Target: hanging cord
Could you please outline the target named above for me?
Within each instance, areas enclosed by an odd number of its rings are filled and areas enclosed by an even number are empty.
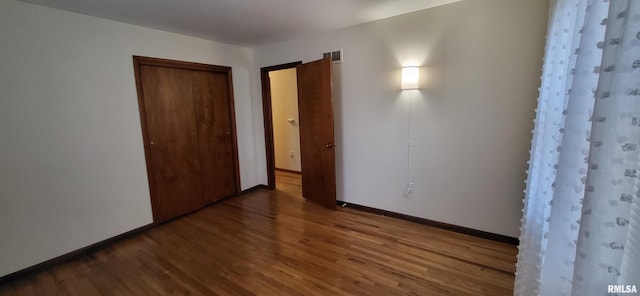
[[[404,194],[406,198],[413,193],[413,183],[411,177],[411,149],[413,144],[412,135],[412,104],[413,98],[409,98],[408,118],[407,139],[407,170],[406,189]]]

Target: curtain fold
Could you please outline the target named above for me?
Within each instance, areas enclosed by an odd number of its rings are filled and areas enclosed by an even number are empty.
[[[638,213],[633,207],[639,196],[640,97],[640,0],[557,0],[552,10],[547,42],[527,179],[514,295],[606,295],[609,284],[640,285],[638,266],[627,261],[640,259],[637,233],[632,226],[640,224]]]

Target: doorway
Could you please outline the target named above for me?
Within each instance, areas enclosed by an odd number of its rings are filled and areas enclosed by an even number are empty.
[[[298,107],[297,82],[297,75],[296,66],[302,62],[294,62],[261,69],[265,128],[265,137],[267,150],[268,188],[272,190],[277,189],[298,197],[302,197],[302,177]]]
[[[283,126],[288,129],[299,126],[299,152],[302,192],[301,196],[310,201],[335,210],[336,201],[335,143],[332,88],[331,76],[332,62],[329,58],[305,63],[297,62],[262,68],[261,73],[266,155],[268,182],[268,189],[272,190],[276,189],[276,149],[274,133],[274,124],[280,125],[287,121]],[[277,71],[295,68],[298,121],[292,113],[286,113],[286,117],[280,118],[274,117],[274,103],[281,99],[273,100],[271,77],[279,77]],[[296,151],[285,146],[281,156],[282,163],[296,164]],[[280,73],[294,74],[284,71]]]
[[[275,177],[276,185],[276,189],[298,197],[302,197],[302,175],[300,145],[300,138],[298,106],[297,72],[296,68],[290,68],[268,72],[271,94],[272,120],[274,147]]]
[[[261,68],[261,79],[263,103],[263,111],[265,135],[266,158],[268,181],[267,187],[270,191],[276,189],[276,179],[275,172],[276,170],[275,157],[273,120],[272,103],[272,95],[270,77],[270,73],[282,70],[293,69],[295,70],[297,65],[303,64],[299,61],[290,63],[284,64]]]

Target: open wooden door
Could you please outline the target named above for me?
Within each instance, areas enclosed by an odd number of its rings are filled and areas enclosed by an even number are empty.
[[[336,207],[335,143],[331,73],[332,63],[330,59],[325,59],[299,65],[297,67],[298,105],[299,113],[303,197],[311,201],[325,206],[332,209]]]

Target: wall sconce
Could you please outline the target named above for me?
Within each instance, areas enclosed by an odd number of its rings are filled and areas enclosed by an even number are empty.
[[[419,89],[419,70],[420,68],[416,66],[411,66],[407,67],[403,67],[402,70],[402,78],[401,89],[404,90]]]

